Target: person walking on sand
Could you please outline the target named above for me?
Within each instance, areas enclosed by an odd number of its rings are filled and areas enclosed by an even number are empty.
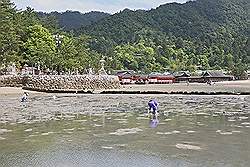
[[[21,102],[27,102],[28,98],[28,93],[26,92],[24,92],[24,94],[21,98]]]
[[[158,113],[157,112],[158,108],[158,104],[156,100],[152,100],[152,98],[148,103],[149,108],[148,113],[152,113],[153,115],[157,115]]]

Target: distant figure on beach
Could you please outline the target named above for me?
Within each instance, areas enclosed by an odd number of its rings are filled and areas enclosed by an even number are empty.
[[[207,83],[208,85],[212,85],[212,81],[210,80],[208,80]]]
[[[24,92],[24,94],[21,98],[21,102],[27,102],[28,98],[28,93],[26,92]]]
[[[157,115],[158,113],[157,112],[158,108],[158,104],[156,100],[150,100],[148,103],[149,108],[148,113],[152,113],[153,115]]]
[[[56,95],[53,95],[53,99],[55,100],[57,98]]]
[[[153,117],[150,121],[150,127],[152,128],[156,128],[159,123],[159,121],[156,115],[153,115]]]

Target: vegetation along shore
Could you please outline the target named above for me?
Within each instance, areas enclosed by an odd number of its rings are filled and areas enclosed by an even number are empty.
[[[84,73],[91,68],[96,73],[100,68],[100,60],[105,59],[105,67],[107,71],[126,69],[133,70],[143,74],[148,74],[155,71],[160,72],[170,71],[173,72],[186,70],[193,73],[199,70],[223,70],[239,79],[246,78],[246,72],[249,68],[250,59],[249,52],[249,32],[248,30],[249,14],[248,10],[249,6],[249,0],[204,0],[190,1],[183,4],[173,3],[163,5],[151,10],[137,10],[135,11],[127,9],[115,14],[107,14],[100,12],[93,12],[84,15],[77,12],[68,11],[64,13],[53,12],[49,13],[36,12],[30,7],[24,10],[17,10],[14,4],[7,0],[1,0],[0,13],[1,17],[0,24],[0,45],[2,49],[0,51],[0,65],[1,73],[5,74],[7,66],[14,63],[19,70],[26,65],[50,73],[62,74],[75,72]],[[76,25],[72,26],[76,22],[81,23],[82,26]],[[77,18],[81,18],[81,22],[78,21]],[[73,22],[70,27],[69,22]]]

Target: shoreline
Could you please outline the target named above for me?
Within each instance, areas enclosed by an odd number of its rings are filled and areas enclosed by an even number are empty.
[[[11,95],[15,96],[17,95],[21,95],[25,92],[32,93],[41,94],[41,92],[28,91],[24,90],[20,87],[0,87],[0,96],[6,96]]]
[[[16,87],[0,87],[0,96],[15,95],[20,95],[26,92],[34,94],[44,94],[57,93],[80,94],[169,94],[204,95],[250,95],[250,80],[244,80],[242,81],[236,81],[218,82],[214,84],[209,85],[202,83],[189,83],[189,85],[186,83],[162,84],[156,84],[134,85],[122,85],[120,89],[92,90],[79,90],[73,89],[65,90],[59,89],[49,90],[45,90]]]
[[[188,83],[190,84],[184,83],[165,84],[133,85],[124,85],[118,90],[107,90],[103,91],[103,94],[108,93],[117,94],[121,93],[122,94],[182,94],[193,95],[191,94],[198,95],[250,95],[250,80],[242,80],[240,81],[235,81],[217,82],[210,85],[203,83]]]
[[[17,123],[22,123],[27,124],[39,122],[46,122],[52,120],[61,120],[75,118],[79,115],[85,115],[91,113],[105,113],[106,111],[113,112],[115,107],[118,109],[122,99],[127,100],[122,102],[126,107],[129,102],[134,106],[138,104],[143,108],[147,106],[148,98],[157,97],[162,100],[166,99],[170,100],[169,103],[176,100],[183,105],[189,105],[189,103],[195,103],[190,106],[197,105],[195,101],[209,97],[209,98],[212,103],[217,100],[216,96],[223,101],[223,108],[226,109],[227,105],[231,105],[232,101],[236,104],[244,104],[244,106],[240,105],[239,106],[238,110],[232,110],[232,114],[244,114],[249,111],[250,89],[249,81],[241,83],[237,82],[223,83],[216,83],[215,85],[195,84],[190,84],[188,87],[186,84],[156,85],[123,85],[120,89],[112,90],[101,90],[74,93],[73,92],[68,94],[64,92],[60,93],[48,93],[23,90],[22,88],[8,87],[0,87],[0,124]],[[20,98],[24,92],[30,93],[28,103],[20,103]],[[247,90],[249,91],[237,93],[236,92],[232,93],[228,87],[237,87],[237,89]],[[222,86],[224,92],[219,92]],[[230,102],[224,99],[230,99]],[[182,92],[183,88],[186,92]],[[170,104],[162,104],[167,106]],[[242,85],[239,88],[238,84]],[[173,107],[169,109],[172,111]],[[219,103],[218,106],[222,106]],[[207,105],[211,105],[206,103],[205,103]]]

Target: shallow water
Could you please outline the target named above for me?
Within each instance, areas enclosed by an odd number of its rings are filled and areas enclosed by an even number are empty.
[[[55,167],[105,166],[120,166],[141,167],[150,166],[169,167],[247,167],[250,163],[250,96],[199,96],[147,95],[59,95],[54,99],[51,94],[47,96],[30,96],[26,106],[21,105],[16,97],[0,97],[0,112],[1,116],[0,133],[0,166],[21,166]],[[150,123],[151,118],[146,115],[147,109],[147,101],[152,98],[157,99],[160,104],[159,124],[153,129]]]

